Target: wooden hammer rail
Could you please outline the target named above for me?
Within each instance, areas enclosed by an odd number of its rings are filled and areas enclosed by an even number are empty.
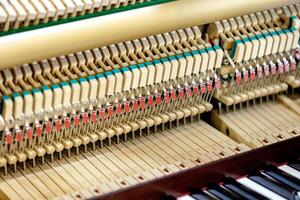
[[[249,1],[237,0],[224,1],[220,0],[201,1],[197,0],[184,1],[180,0],[157,6],[143,8],[121,13],[84,20],[56,26],[5,36],[0,38],[0,68],[6,68],[34,61],[70,53],[76,51],[84,50],[141,37],[156,34],[194,25],[205,24],[215,21],[259,11],[294,4],[300,2],[299,0],[282,1],[278,0],[268,0],[264,1],[256,0]]]

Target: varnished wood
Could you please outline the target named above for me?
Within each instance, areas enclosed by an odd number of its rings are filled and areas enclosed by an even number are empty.
[[[266,163],[271,163],[277,165],[279,165],[294,159],[299,159],[300,154],[299,150],[300,140],[300,136],[262,147],[243,153],[196,167],[191,169],[174,174],[158,179],[144,183],[122,190],[93,198],[93,200],[99,199],[103,200],[122,199],[160,199],[166,194],[177,196],[187,193],[192,188],[205,186],[209,182],[221,182],[224,176],[230,176],[236,178],[247,175],[252,171],[256,171],[262,169]]]

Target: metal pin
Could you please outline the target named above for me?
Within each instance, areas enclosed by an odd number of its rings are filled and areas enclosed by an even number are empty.
[[[111,146],[111,137],[108,137],[108,145]]]
[[[172,121],[169,121],[169,127],[171,130],[172,126]]]
[[[7,169],[7,165],[5,165],[4,168],[4,174],[7,175],[8,174]]]
[[[17,171],[17,164],[15,162],[13,165],[14,170],[13,171],[15,174]]]
[[[223,114],[222,113],[222,105],[219,101],[218,105],[219,115]]]
[[[259,101],[260,99],[259,103],[262,104],[263,100],[261,96],[260,98]]]
[[[34,157],[32,160],[32,167],[35,168],[36,164],[35,159]],[[43,158],[42,157],[42,159],[43,159]]]
[[[41,158],[41,164],[44,165],[45,164],[45,160],[43,155]]]
[[[23,170],[26,170],[26,161],[24,161],[23,164]]]
[[[96,146],[95,142],[92,142],[92,151],[95,151],[96,147]]]
[[[119,135],[116,135],[116,143],[119,144],[120,140]]]

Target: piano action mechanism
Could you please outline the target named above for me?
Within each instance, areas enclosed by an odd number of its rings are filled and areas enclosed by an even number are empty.
[[[300,1],[296,0],[285,1],[275,0],[262,1],[222,0],[201,1],[165,0],[0,0],[0,95],[1,99],[0,122],[0,192],[1,199],[129,199],[225,199],[299,199],[300,181],[299,153],[300,115],[299,89],[300,85],[300,51],[299,47]]]

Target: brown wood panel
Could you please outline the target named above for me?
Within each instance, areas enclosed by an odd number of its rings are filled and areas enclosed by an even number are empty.
[[[204,187],[209,182],[221,182],[224,176],[229,176],[236,178],[247,175],[249,172],[263,169],[265,163],[271,163],[277,165],[296,159],[299,159],[300,155],[300,136],[273,144],[236,155],[232,156],[228,158],[216,161],[189,169],[184,171],[147,182],[101,196],[93,198],[96,199],[110,200],[115,199],[161,199],[166,194],[177,196],[187,193],[191,188],[200,187]]]

